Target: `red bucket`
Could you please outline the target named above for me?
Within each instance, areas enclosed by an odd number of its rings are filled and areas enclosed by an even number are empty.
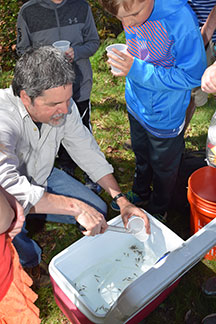
[[[190,223],[191,233],[193,234],[203,227],[213,219],[216,217],[216,169],[210,166],[206,166],[199,169],[192,173],[188,181],[188,191],[187,195],[190,206]],[[216,245],[204,257],[209,260],[216,260]]]

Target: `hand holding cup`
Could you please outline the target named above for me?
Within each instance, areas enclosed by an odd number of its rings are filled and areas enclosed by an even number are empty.
[[[70,47],[70,42],[66,40],[59,40],[61,41],[57,41],[52,44],[52,46],[60,50],[65,53],[68,57],[70,61],[73,61],[74,57],[74,51],[72,47]]]
[[[118,76],[126,76],[128,73],[133,63],[134,58],[133,57],[127,50],[127,45],[125,44],[112,44],[106,48],[107,52],[107,55],[109,58],[108,62],[111,66],[111,71],[113,75]]]

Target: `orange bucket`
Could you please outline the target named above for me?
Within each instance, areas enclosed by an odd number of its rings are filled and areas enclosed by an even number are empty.
[[[190,204],[190,225],[191,233],[193,234],[203,227],[213,219],[216,217],[216,168],[209,166],[205,166],[193,172],[189,178],[188,183],[188,190],[187,194],[188,200]],[[216,260],[216,245],[204,257],[209,260]]]

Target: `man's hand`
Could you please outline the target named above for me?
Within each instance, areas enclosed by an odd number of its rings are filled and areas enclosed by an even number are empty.
[[[123,222],[125,227],[127,226],[128,220],[129,218],[133,216],[137,216],[143,218],[145,225],[146,233],[149,234],[151,233],[150,227],[149,220],[147,216],[144,211],[141,210],[141,209],[130,203],[124,207],[120,209]]]
[[[134,58],[133,56],[128,53],[130,52],[124,53],[114,49],[111,50],[119,56],[118,58],[116,55],[109,53],[106,55],[110,58],[109,59],[107,62],[120,70],[122,71],[120,72],[115,72],[111,71],[113,75],[118,76],[127,76],[127,75],[131,68],[134,60]]]
[[[79,224],[83,226],[86,230],[87,231],[83,231],[83,234],[87,236],[93,236],[97,234],[100,234],[105,232],[108,226],[104,217],[101,213],[100,213],[94,208],[79,200],[77,200],[76,204],[76,208],[77,210],[75,214],[75,218]]]
[[[127,227],[129,217],[136,216],[143,218],[145,223],[145,225],[146,233],[149,234],[151,233],[150,227],[149,220],[145,212],[139,208],[129,202],[126,198],[127,197],[122,197],[118,199],[118,204],[120,208],[121,217],[125,227]]]

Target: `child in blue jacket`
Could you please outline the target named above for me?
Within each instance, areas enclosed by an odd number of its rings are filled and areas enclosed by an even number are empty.
[[[126,76],[125,95],[130,125],[132,147],[136,158],[136,167],[132,191],[127,194],[128,198],[135,203],[141,202],[146,204],[146,210],[164,222],[172,195],[184,146],[184,134],[185,112],[190,101],[191,89],[200,85],[202,75],[206,67],[206,60],[205,51],[196,18],[186,0],[99,0],[105,9],[122,21],[128,47],[128,53],[121,53],[115,49],[112,54],[108,54],[109,58],[108,63],[113,60],[112,65],[123,71],[118,73],[112,72],[115,76]],[[118,204],[112,202],[112,208],[118,210]],[[114,53],[121,57],[116,57]]]

